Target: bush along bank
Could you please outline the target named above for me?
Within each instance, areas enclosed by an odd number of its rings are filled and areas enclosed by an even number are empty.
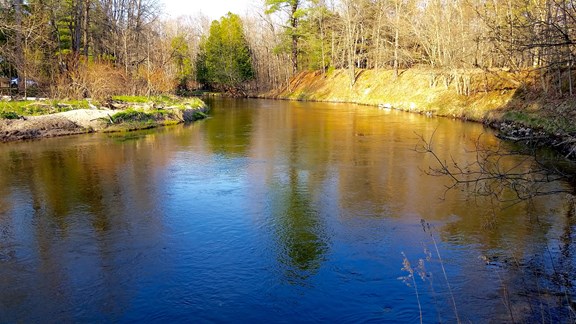
[[[96,132],[113,132],[130,131],[196,121],[207,117],[209,108],[199,98],[155,97],[136,97],[123,96],[112,98],[104,102],[93,102],[89,100],[75,101],[42,100],[26,101],[0,101],[0,141],[2,142]]]
[[[376,106],[382,109],[393,109],[432,116],[441,116],[484,123],[497,131],[499,137],[509,140],[528,143],[532,145],[549,146],[561,152],[569,158],[576,159],[576,98],[554,83],[550,77],[538,70],[529,70],[517,72],[475,69],[467,70],[438,70],[413,68],[400,72],[397,77],[392,70],[357,70],[353,79],[346,70],[335,70],[324,73],[317,71],[302,72],[293,77],[285,87],[261,94],[257,97],[281,99],[311,101],[342,102]]]

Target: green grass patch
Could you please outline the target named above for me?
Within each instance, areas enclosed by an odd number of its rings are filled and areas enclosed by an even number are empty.
[[[118,124],[116,123],[133,122],[140,122],[155,121],[159,119],[163,119],[166,115],[170,114],[166,111],[160,110],[146,111],[131,109],[125,109],[127,110],[117,112],[111,116],[112,123]]]
[[[11,111],[7,112],[2,112],[4,111],[0,112],[0,119],[19,119],[21,116],[16,113]]]
[[[160,126],[176,125],[181,122],[181,119],[177,119],[175,113],[168,110],[151,110],[149,111],[133,109],[125,109],[127,110],[117,112],[109,118],[105,118],[109,125],[103,132],[129,132],[133,131],[154,128]]]
[[[207,118],[208,116],[207,114],[201,111],[195,111],[194,114],[194,119],[197,120]]]
[[[150,102],[155,101],[153,97],[141,96],[113,96],[112,99],[116,101],[119,101],[127,103],[146,103]]]
[[[192,108],[196,108],[204,106],[204,102],[198,98],[184,98],[165,96],[154,96],[150,97],[142,96],[115,96],[111,98],[114,99],[113,100],[129,104],[138,104],[155,103],[156,105],[173,106],[177,107],[181,109]]]
[[[146,121],[152,119],[148,114],[141,111],[137,111],[132,109],[126,109],[126,110],[118,112],[114,114],[110,117],[112,122],[115,123],[127,122],[132,121]]]
[[[84,100],[59,100],[27,101],[23,100],[21,101],[0,101],[0,113],[5,114],[16,114],[19,116],[34,116],[51,114],[79,109],[90,109],[90,103],[98,107],[102,106],[99,102]],[[143,103],[148,103],[153,102],[157,105],[167,107],[176,107],[182,110],[190,108],[199,108],[205,105],[203,101],[198,98],[188,98],[184,99],[180,98],[165,96],[146,97],[130,96],[117,96],[112,99],[137,106]],[[164,114],[164,112],[157,110],[152,110],[147,114]],[[134,112],[130,112],[133,116],[130,118],[137,118]]]
[[[186,100],[182,101],[176,103],[176,106],[180,109],[199,108],[204,106],[205,105],[203,101],[198,98],[187,98]]]
[[[21,116],[31,116],[51,114],[55,113],[68,111],[76,109],[85,109],[89,108],[89,103],[85,100],[47,100],[43,101],[10,101],[0,102],[0,112],[7,113],[15,113]]]
[[[25,104],[27,104],[27,102],[22,102],[16,101],[18,102],[9,101],[11,102],[0,102],[0,112],[5,113],[15,113],[19,115],[24,115],[23,112],[25,108]]]
[[[504,114],[503,118],[505,121],[514,122],[526,126],[533,128],[541,129],[547,132],[547,133],[558,134],[572,133],[576,131],[576,126],[567,119],[565,118],[549,118],[540,116],[536,114],[532,114],[524,112],[516,111],[511,111]]]

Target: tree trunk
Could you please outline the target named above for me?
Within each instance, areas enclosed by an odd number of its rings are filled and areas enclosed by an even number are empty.
[[[22,33],[22,8],[23,0],[14,0],[15,22],[17,27],[15,32],[16,42],[16,59],[15,57],[16,65],[16,69],[18,80],[18,92],[25,92],[25,81],[22,80],[25,78],[25,62],[22,38],[23,38]]]
[[[402,7],[402,0],[396,0],[395,7],[396,11],[395,14],[395,24],[394,47],[394,63],[393,61],[394,76],[395,80],[399,75],[399,49],[400,45],[399,44],[401,15]]]
[[[399,49],[399,28],[397,27],[395,31],[394,50],[394,67],[393,65],[394,73],[394,77],[395,79],[398,77],[399,73],[398,71],[399,67],[399,61],[398,63],[399,57],[398,53]]]
[[[321,46],[322,69],[324,75],[326,73],[326,69],[325,50],[325,46],[324,42],[325,38],[323,22],[323,13],[321,13],[321,17],[319,17],[320,36]]]
[[[72,43],[72,52],[77,55],[81,48],[82,33],[83,19],[82,19],[84,12],[83,7],[82,9],[83,4],[83,0],[77,0],[73,2],[74,6],[73,11],[73,20],[71,21]]]
[[[299,0],[293,0],[291,6],[291,19],[290,17],[291,36],[292,41],[291,56],[293,74],[296,74],[298,71],[298,46],[299,38],[297,32],[298,24],[299,20],[297,16],[296,16],[299,5]]]
[[[87,61],[88,58],[89,52],[89,22],[90,4],[90,0],[86,0],[84,6],[83,28],[83,53]]]

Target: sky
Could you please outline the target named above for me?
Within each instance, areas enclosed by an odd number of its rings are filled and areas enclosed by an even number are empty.
[[[258,3],[258,0],[184,0],[161,0],[164,6],[164,13],[174,18],[181,16],[194,16],[201,13],[207,16],[211,19],[218,19],[229,12],[232,12],[242,16],[249,14],[250,4]]]

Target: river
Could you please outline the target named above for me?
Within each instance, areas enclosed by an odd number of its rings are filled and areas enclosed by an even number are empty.
[[[575,218],[562,196],[552,196],[511,206],[489,205],[484,199],[473,199],[461,190],[445,191],[450,179],[427,175],[424,171],[435,164],[431,156],[414,151],[420,135],[433,138],[435,151],[444,159],[469,160],[477,139],[486,145],[498,145],[498,140],[482,125],[355,105],[258,100],[212,99],[211,118],[192,124],[121,134],[95,134],[0,144],[0,322],[264,322],[277,323],[310,322],[379,322],[394,323],[439,322],[553,322],[574,320],[567,311],[576,277]]]

